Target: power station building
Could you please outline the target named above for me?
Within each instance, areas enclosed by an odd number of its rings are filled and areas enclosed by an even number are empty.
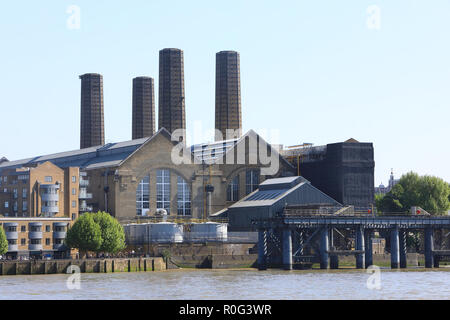
[[[327,203],[336,202],[346,206],[352,205],[358,208],[369,208],[374,202],[374,172],[373,145],[352,140],[316,147],[279,150],[268,143],[252,130],[244,134],[227,140],[226,130],[242,131],[239,53],[232,51],[222,51],[216,54],[216,78],[215,127],[226,136],[215,138],[215,142],[202,143],[187,147],[185,139],[181,140],[173,134],[176,129],[186,129],[183,50],[177,49],[164,49],[159,52],[159,99],[158,130],[155,134],[154,80],[148,77],[133,78],[132,129],[132,141],[104,144],[103,103],[103,79],[101,75],[92,73],[81,75],[81,149],[15,161],[0,159],[0,176],[8,186],[0,186],[6,190],[0,197],[0,214],[27,217],[64,217],[74,219],[83,212],[105,210],[124,223],[155,215],[157,209],[165,209],[170,216],[190,218],[206,218],[219,215],[235,203],[253,193],[267,179],[297,176],[302,176],[309,181],[291,180],[309,195],[325,194]],[[43,170],[39,179],[29,178],[26,193],[21,203],[13,197],[22,192],[9,182],[21,183],[19,177]],[[243,212],[247,203],[238,211]]]

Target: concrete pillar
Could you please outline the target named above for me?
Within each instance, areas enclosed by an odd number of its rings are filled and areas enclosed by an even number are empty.
[[[292,234],[291,230],[286,228],[287,229],[283,229],[282,234],[282,249],[283,257],[282,255],[283,263],[283,268],[286,270],[292,270],[292,266],[293,262],[292,257]]]
[[[407,245],[406,240],[407,234],[406,230],[401,230],[399,234],[400,248],[400,253],[399,251],[400,259],[400,268],[407,268]]]
[[[369,266],[373,265],[373,251],[372,234],[372,230],[365,230],[365,247],[364,245],[365,251],[365,266],[366,270]]]
[[[258,231],[258,260],[257,258],[258,265],[258,269],[261,270],[266,270],[267,268],[267,231],[262,229]]]
[[[320,253],[320,268],[323,269],[328,269],[329,265],[329,256],[328,252],[329,248],[329,228],[326,226],[322,228],[320,235],[320,247],[319,245]]]
[[[333,269],[338,269],[339,267],[339,259],[338,255],[334,254],[335,255],[330,255],[330,268]]]
[[[439,268],[439,266],[440,260],[438,256],[434,256],[433,258],[433,262],[434,268]]]
[[[433,249],[434,244],[433,233],[433,229],[429,227],[425,229],[424,250],[425,248],[425,267],[428,268],[432,268],[434,264]]]
[[[391,229],[391,239],[390,237],[391,243],[391,268],[394,269],[398,268],[399,266],[400,255],[399,252],[399,230],[397,226],[396,226]]]
[[[357,251],[363,251],[365,247],[364,244],[364,230],[361,226],[357,226],[355,232],[355,246]],[[365,258],[364,253],[357,253],[356,256],[356,268],[359,269],[363,269],[365,265]]]

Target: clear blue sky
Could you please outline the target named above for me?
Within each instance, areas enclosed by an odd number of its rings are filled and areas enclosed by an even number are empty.
[[[310,141],[316,145],[343,141],[352,137],[362,142],[374,142],[376,167],[375,183],[387,182],[391,167],[398,176],[411,170],[424,174],[437,175],[450,182],[450,40],[450,1],[377,0],[331,1],[233,1],[103,1],[59,0],[55,1],[10,1],[3,3],[0,13],[1,68],[0,87],[1,128],[0,155],[12,160],[79,148],[80,90],[79,75],[89,72],[102,73],[104,78],[105,120],[106,141],[111,142],[131,139],[131,96],[132,78],[141,75],[155,77],[157,99],[158,69],[158,50],[168,47],[182,48],[185,55],[186,114],[188,131],[199,120],[205,130],[214,127],[215,53],[222,50],[237,50],[241,57],[242,109],[244,131],[255,129],[280,130],[279,142],[287,146]],[[80,30],[71,30],[65,25],[70,15],[66,11],[70,5],[77,5],[81,10]],[[367,28],[367,9],[371,4],[380,7],[380,30]]]

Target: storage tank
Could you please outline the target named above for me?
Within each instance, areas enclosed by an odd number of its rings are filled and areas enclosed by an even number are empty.
[[[205,223],[193,223],[191,226],[190,239],[195,242],[212,241],[227,241],[227,224],[212,222],[207,222]]]
[[[160,223],[156,223],[150,224],[149,229],[149,242],[168,243],[178,243],[183,242],[183,226],[175,223],[167,222],[162,222]]]
[[[130,245],[142,245],[146,242],[148,233],[147,228],[148,230],[148,224],[129,224],[124,226],[125,237],[126,239],[126,243]]]

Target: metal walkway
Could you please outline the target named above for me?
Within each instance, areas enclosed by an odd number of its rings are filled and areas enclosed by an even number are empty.
[[[338,268],[338,255],[355,255],[357,268],[366,268],[373,264],[372,242],[373,232],[380,230],[389,230],[391,247],[391,268],[406,268],[406,240],[407,232],[416,231],[424,232],[425,268],[439,267],[439,260],[449,255],[449,250],[434,250],[434,234],[436,230],[450,229],[450,217],[412,216],[379,216],[357,215],[346,216],[338,215],[309,215],[309,216],[285,214],[275,218],[255,220],[252,223],[258,231],[258,264],[260,269],[280,266],[289,270],[293,268],[293,263],[298,261],[319,262],[322,269],[333,268]],[[355,250],[337,250],[333,241],[333,232],[341,234],[339,229],[344,229],[351,233],[355,241]]]

